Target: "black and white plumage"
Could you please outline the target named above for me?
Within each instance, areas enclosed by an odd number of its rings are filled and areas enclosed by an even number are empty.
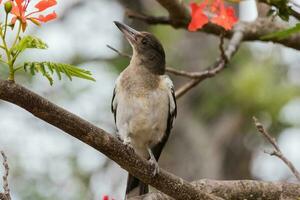
[[[129,65],[120,75],[116,82],[112,100],[111,108],[113,113],[119,137],[123,140],[124,143],[132,147],[138,155],[146,159],[150,159],[151,162],[156,165],[156,170],[154,174],[158,172],[158,168],[157,161],[168,138],[172,127],[173,121],[177,113],[177,109],[173,83],[167,75],[164,75],[165,69],[165,55],[162,47],[158,40],[150,33],[143,32],[139,32],[119,22],[115,22],[118,27],[124,34],[133,48],[133,55]],[[148,187],[133,176],[129,175],[126,192],[126,194],[138,186],[140,186],[140,195],[148,192]]]

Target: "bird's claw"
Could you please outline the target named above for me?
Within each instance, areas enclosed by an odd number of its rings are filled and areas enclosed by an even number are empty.
[[[126,138],[123,142],[123,143],[126,147],[128,151],[129,150],[131,152],[135,152],[133,146],[131,144],[130,140],[126,140]]]
[[[116,138],[120,141],[123,142],[123,141],[120,135],[118,134],[116,134]]]
[[[148,147],[148,152],[150,156],[149,162],[150,162],[153,167],[154,165],[153,177],[155,177],[159,172],[159,166],[157,161],[151,149],[149,148]]]
[[[159,172],[160,171],[159,166],[156,160],[155,159],[151,159],[151,157],[149,161],[150,163],[154,168],[152,176],[153,175],[154,178]]]

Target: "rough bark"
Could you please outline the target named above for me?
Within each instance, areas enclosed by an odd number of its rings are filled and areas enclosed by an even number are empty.
[[[193,183],[197,188],[202,189],[208,193],[224,198],[226,200],[273,200],[298,200],[300,196],[299,184],[293,184],[295,183],[265,182],[249,180],[225,181],[204,180],[200,180]],[[128,200],[145,200],[149,199],[154,200],[170,200],[173,199],[161,193],[157,192],[158,193],[150,193],[146,195],[131,198]]]

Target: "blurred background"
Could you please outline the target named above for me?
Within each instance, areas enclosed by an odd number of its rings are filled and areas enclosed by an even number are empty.
[[[295,181],[287,167],[279,160],[264,153],[264,150],[272,150],[256,130],[252,120],[252,116],[258,117],[278,141],[283,152],[300,170],[300,65],[300,57],[297,51],[270,43],[244,43],[226,70],[217,76],[202,83],[178,101],[178,115],[170,138],[159,162],[161,167],[190,181],[203,178],[220,179],[235,179],[282,180]],[[54,86],[50,86],[47,80],[39,76],[32,77],[24,73],[18,73],[17,81],[59,105],[112,133],[115,131],[113,116],[110,112],[110,102],[115,79],[127,65],[129,60],[118,55],[106,47],[106,43],[126,53],[131,53],[131,49],[113,23],[114,20],[122,21],[139,30],[144,30],[154,33],[161,41],[165,48],[168,66],[189,71],[200,71],[214,62],[219,53],[217,37],[198,32],[190,33],[185,30],[176,30],[167,26],[149,26],[141,22],[129,20],[124,16],[125,8],[156,15],[168,15],[154,0],[119,1],[103,0],[59,0],[55,10],[60,18],[39,28],[32,24],[27,31],[41,38],[48,43],[49,49],[45,51],[28,50],[19,62],[28,61],[52,61],[70,63],[90,70],[97,82],[75,79],[71,82],[65,78],[61,81],[55,80]],[[127,173],[113,162],[93,149],[17,107],[8,103],[0,101],[0,149],[5,151],[8,157],[10,169],[9,182],[13,200],[64,200],[101,199],[106,194],[117,200],[122,199],[125,189]],[[171,76],[177,89],[188,80],[182,78]],[[2,79],[7,77],[7,69],[0,65],[0,75]],[[4,171],[1,165],[0,174]]]

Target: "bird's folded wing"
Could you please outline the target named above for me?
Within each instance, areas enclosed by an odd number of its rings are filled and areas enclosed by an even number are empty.
[[[165,145],[169,137],[173,125],[173,121],[177,114],[177,107],[175,95],[175,92],[173,84],[170,78],[166,75],[164,75],[162,80],[167,89],[169,98],[169,110],[167,122],[167,127],[164,136],[161,141],[152,148],[152,151],[155,158],[158,162],[158,160]]]
[[[170,78],[168,77],[170,76],[164,75],[164,79],[167,85],[169,92],[169,116],[168,123],[170,123],[170,127],[172,128],[173,121],[177,114],[177,106],[176,102],[174,86]]]
[[[119,82],[120,76],[116,81],[115,86],[113,92],[113,94],[111,102],[111,111],[114,115],[114,120],[116,124],[117,107],[118,103],[117,93],[118,91],[118,87],[120,80]]]

